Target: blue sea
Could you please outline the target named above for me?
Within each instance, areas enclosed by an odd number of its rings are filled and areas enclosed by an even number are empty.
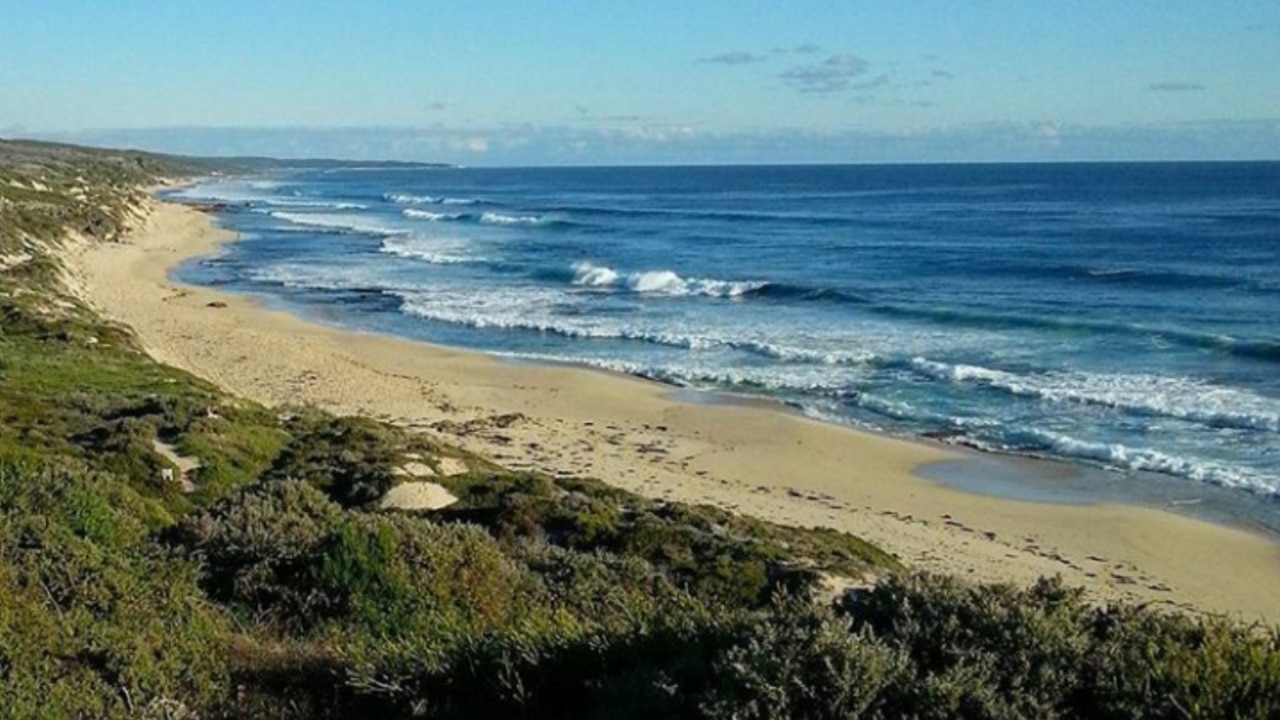
[[[1280,163],[1192,163],[517,169],[330,169],[212,178],[175,194],[182,200],[229,203],[219,222],[242,236],[223,256],[191,262],[180,270],[181,280],[260,295],[309,319],[481,351],[525,362],[571,363],[622,371],[688,388],[775,399],[822,420],[904,436],[922,436],[996,452],[1053,458],[1115,471],[1125,482],[1221,486],[1275,509],[1280,498]]]

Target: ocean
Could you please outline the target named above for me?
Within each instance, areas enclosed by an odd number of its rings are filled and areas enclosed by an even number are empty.
[[[177,272],[182,281],[257,295],[311,320],[481,351],[520,362],[570,363],[625,372],[696,390],[773,399],[824,421],[998,452],[1062,460],[1109,471],[1124,483],[1226,488],[1280,517],[1280,164],[1270,163],[1097,164],[474,169],[336,169],[211,178],[170,195],[183,201],[228,203],[218,221],[242,236],[223,256],[192,261]]]

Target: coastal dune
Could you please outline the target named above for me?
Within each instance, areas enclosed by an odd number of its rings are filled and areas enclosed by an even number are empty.
[[[1097,600],[1127,599],[1232,615],[1249,620],[1280,621],[1280,546],[1266,537],[1149,508],[1114,505],[1055,505],[978,496],[940,486],[915,474],[922,466],[965,457],[951,448],[895,439],[821,423],[764,403],[727,404],[682,402],[671,387],[631,377],[577,368],[516,365],[480,354],[334,328],[267,308],[259,299],[174,283],[169,271],[187,259],[214,254],[235,236],[217,228],[209,215],[182,205],[151,201],[145,222],[120,243],[82,245],[69,249],[68,261],[87,300],[109,318],[131,325],[151,356],[267,405],[309,403],[338,413],[374,416],[426,432],[512,467],[594,477],[651,497],[711,504],[785,524],[829,527],[859,535],[898,555],[908,566],[983,580],[1028,581],[1060,573],[1068,583],[1085,586]]]

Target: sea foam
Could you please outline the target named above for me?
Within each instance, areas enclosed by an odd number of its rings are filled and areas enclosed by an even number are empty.
[[[442,265],[449,265],[487,262],[486,258],[469,254],[469,244],[462,240],[433,238],[427,239],[410,236],[386,237],[379,246],[381,252],[400,257],[421,260],[431,264]]]
[[[1097,462],[1122,469],[1160,473],[1268,495],[1280,495],[1280,485],[1249,467],[1209,458],[1189,458],[1163,452],[1152,448],[1132,447],[1117,443],[1107,443],[1082,440],[1063,433],[1034,428],[1020,431],[1016,435],[1031,442],[1029,449],[1047,451],[1052,454]]]
[[[477,198],[442,197],[423,195],[415,195],[399,193],[389,193],[383,196],[388,201],[396,204],[407,205],[469,205],[480,204],[485,201]]]
[[[557,222],[557,218],[547,215],[512,215],[495,212],[484,212],[478,220],[483,224],[506,226],[537,226],[546,225]]]
[[[363,210],[368,209],[368,205],[354,202],[317,200],[294,198],[273,197],[249,198],[250,204],[259,204],[271,207],[300,208],[321,208],[341,210]]]
[[[1280,400],[1237,389],[1220,387],[1198,379],[1147,374],[1109,374],[1059,371],[1023,374],[964,364],[947,364],[916,357],[910,362],[913,369],[932,378],[959,383],[972,383],[1051,403],[1092,405],[1140,415],[1167,417],[1216,428],[1235,428],[1280,432]]]
[[[739,297],[760,290],[769,284],[762,281],[730,281],[694,278],[687,279],[670,270],[663,270],[639,272],[624,275],[611,268],[583,261],[572,265],[574,285],[601,288],[620,286],[637,293],[679,296],[697,295],[726,298]]]
[[[375,219],[356,215],[320,213],[299,213],[279,211],[270,212],[270,216],[297,225],[324,229],[333,231],[383,236],[410,234],[408,230],[389,226]]]
[[[403,217],[431,222],[450,221],[458,220],[464,217],[464,213],[456,213],[434,212],[409,208],[402,211]]]

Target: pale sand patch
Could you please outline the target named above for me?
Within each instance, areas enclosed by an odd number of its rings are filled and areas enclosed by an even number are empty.
[[[173,283],[167,272],[185,258],[214,254],[232,235],[215,227],[210,217],[187,207],[157,203],[144,225],[123,244],[98,244],[71,258],[91,300],[109,317],[130,324],[153,357],[215,382],[234,393],[269,404],[312,403],[336,412],[381,417],[430,433],[514,468],[534,468],[557,474],[593,476],[651,497],[712,504],[785,524],[830,527],[855,533],[898,554],[908,565],[978,579],[1026,582],[1045,574],[1061,574],[1069,583],[1087,586],[1098,599],[1131,598],[1280,621],[1280,545],[1250,533],[1145,508],[1112,505],[1068,506],[1019,502],[961,493],[918,478],[913,471],[924,464],[957,457],[948,449],[838,428],[766,407],[731,407],[677,403],[666,386],[618,375],[569,368],[514,366],[483,355],[386,337],[335,330],[262,308],[250,298]]]
[[[380,507],[384,509],[413,510],[434,510],[444,508],[457,502],[457,498],[441,485],[435,483],[420,481],[403,483],[394,487],[384,495],[380,502]]]
[[[435,470],[429,466],[420,462],[414,461],[397,468],[392,473],[398,476],[405,476],[417,478],[437,476]]]
[[[468,473],[469,469],[465,462],[456,458],[445,457],[438,460],[439,471],[445,478]]]
[[[153,441],[153,449],[178,468],[180,476],[176,479],[185,493],[194,493],[197,488],[189,475],[203,466],[199,458],[179,455],[175,447],[158,439]]]

